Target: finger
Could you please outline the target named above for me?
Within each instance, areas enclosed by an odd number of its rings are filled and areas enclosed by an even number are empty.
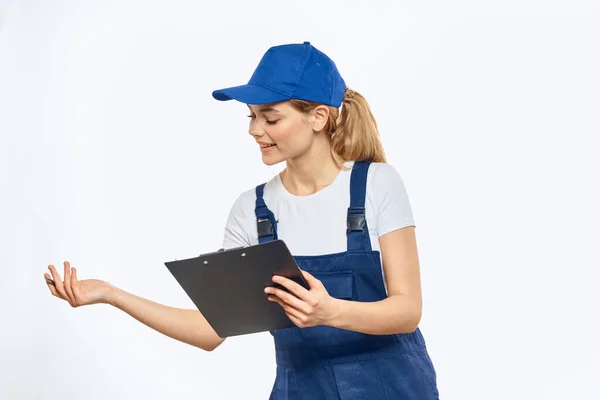
[[[307,326],[307,324],[300,319],[288,313],[286,313],[286,314],[295,325],[300,328],[303,328]]]
[[[48,285],[50,292],[51,290],[51,294],[59,298],[61,298],[58,294],[56,290],[55,285],[51,284],[50,282],[46,281],[47,287]],[[44,274],[44,277],[50,279],[50,275],[48,274]]]
[[[69,299],[70,304],[73,306],[75,305],[75,302],[72,290],[71,283],[71,275],[70,271],[71,269],[69,261],[65,261],[64,264],[64,284],[65,292],[66,292]]]
[[[297,297],[305,301],[311,298],[311,293],[306,289],[297,283],[285,277],[276,275],[272,279],[274,282],[280,284],[286,288]]]
[[[316,278],[308,272],[304,270],[301,270],[302,273],[305,279],[311,288],[318,287],[322,285],[322,282]]]
[[[71,287],[74,295],[74,299],[79,299],[81,298],[81,294],[80,294],[78,282],[77,277],[77,272],[76,268],[72,267],[71,282]]]
[[[45,272],[44,277],[47,282],[48,283],[52,285],[54,285],[54,281],[52,280],[50,275],[46,273]]]
[[[60,276],[53,265],[49,265],[49,269],[52,275],[52,279],[54,280],[55,284],[55,288],[60,298],[69,301],[68,297],[65,291],[64,290],[63,283]]]
[[[277,303],[283,308],[286,313],[286,314],[293,315],[295,318],[300,319],[304,318],[305,314],[294,308],[284,302],[276,296],[272,295],[268,297],[269,300]]]
[[[272,287],[268,287],[266,292],[275,295],[286,303],[292,306],[297,309],[302,311],[308,314],[310,310],[307,303],[292,294],[289,293],[282,289]]]
[[[269,301],[277,303],[283,308],[284,308],[284,310],[287,305],[278,298],[277,297],[273,295],[269,295],[267,298]]]

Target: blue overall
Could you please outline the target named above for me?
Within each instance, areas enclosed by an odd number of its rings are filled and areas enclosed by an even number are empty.
[[[270,400],[368,400],[387,399],[422,400],[439,399],[435,371],[427,352],[422,334],[418,328],[412,334],[372,335],[326,326],[316,326],[307,328],[295,327],[271,331],[275,341],[277,369]],[[293,256],[299,267],[322,281],[330,296],[341,299],[364,302],[379,301],[387,297],[383,279],[379,251],[372,250],[364,212],[367,175],[370,162],[355,162],[351,174],[351,203],[348,210],[347,235],[347,252],[313,256]],[[263,199],[264,183],[256,188],[256,212],[259,243],[277,239],[277,224],[275,216],[267,207]]]

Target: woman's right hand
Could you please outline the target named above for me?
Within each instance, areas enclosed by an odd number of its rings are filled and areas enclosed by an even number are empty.
[[[48,273],[44,274],[44,278],[51,278],[55,283],[54,285],[46,281],[50,291],[55,296],[61,299],[68,301],[72,307],[77,307],[85,305],[101,303],[107,303],[109,294],[112,288],[111,285],[104,281],[95,279],[91,279],[79,281],[77,279],[77,273],[76,269],[71,267],[69,261],[64,261],[64,281],[62,281],[60,276],[53,265],[49,265],[49,269],[52,276],[50,277]]]

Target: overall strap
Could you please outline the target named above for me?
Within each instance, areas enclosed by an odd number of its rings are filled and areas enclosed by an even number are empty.
[[[263,243],[278,239],[277,238],[277,223],[274,214],[269,210],[264,201],[263,196],[264,189],[266,182],[256,187],[256,198],[255,213],[257,220],[257,227],[259,243]]]
[[[350,189],[350,205],[347,216],[347,251],[372,251],[369,233],[366,221],[365,210],[366,187],[368,171],[371,161],[355,161],[351,174]]]

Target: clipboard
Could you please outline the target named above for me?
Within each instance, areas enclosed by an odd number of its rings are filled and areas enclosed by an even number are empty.
[[[221,338],[294,327],[295,325],[287,316],[279,304],[268,300],[264,288],[268,286],[278,287],[287,291],[284,287],[272,281],[273,274],[289,278],[309,290],[309,286],[285,243],[279,239],[260,244],[208,253],[193,258],[164,262],[165,265],[207,321]]]

